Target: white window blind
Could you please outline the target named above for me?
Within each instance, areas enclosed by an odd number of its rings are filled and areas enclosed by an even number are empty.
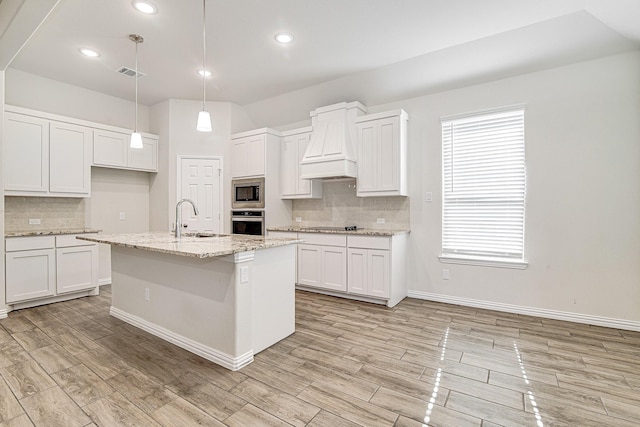
[[[442,119],[443,161],[443,212],[442,255],[459,256],[483,259],[523,260],[526,181],[524,136],[524,108],[520,106],[513,109]]]

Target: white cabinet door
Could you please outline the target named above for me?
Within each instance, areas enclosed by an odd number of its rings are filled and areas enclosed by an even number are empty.
[[[304,285],[320,287],[322,283],[322,246],[312,245],[298,244],[298,283]]]
[[[322,288],[338,291],[345,292],[347,291],[347,268],[346,264],[347,260],[346,255],[346,248],[342,247],[323,247],[322,252],[322,265],[323,269],[322,274],[323,280],[321,284]]]
[[[3,168],[4,178],[4,189],[9,195],[13,191],[22,192],[47,193],[49,189],[49,120],[18,114],[5,112],[5,130],[3,146],[4,152],[4,164]]]
[[[132,148],[128,147],[127,151],[128,155],[127,162],[127,167],[131,169],[151,171],[157,172],[157,160],[158,140],[146,137],[142,137],[143,144],[143,148]]]
[[[56,280],[55,249],[44,249],[38,250],[11,252],[6,253],[5,257],[6,297],[7,303],[11,303],[54,295],[56,286],[55,283]]]
[[[59,122],[50,122],[49,154],[50,158],[49,169],[49,192],[54,193],[61,193],[73,196],[89,196],[91,187],[91,129],[81,126]]]
[[[259,134],[239,138],[232,141],[231,166],[232,177],[237,178],[257,176],[263,176],[265,172],[266,134]]]
[[[93,164],[99,166],[126,167],[127,163],[127,153],[129,135],[122,133],[95,129],[93,135]]]
[[[397,110],[392,112],[382,113],[366,116],[362,116],[357,119],[357,137],[358,171],[357,193],[358,197],[375,196],[407,195],[406,147],[407,143],[406,138],[407,116],[403,110]]]
[[[56,249],[56,266],[57,272],[56,289],[58,294],[89,289],[98,286],[98,249],[96,244],[91,245],[60,248]]]
[[[347,263],[348,267],[348,285],[347,289],[349,293],[363,295],[367,295],[367,282],[368,278],[367,257],[367,249],[349,249],[348,251],[348,259]]]
[[[281,197],[284,199],[297,196],[298,188],[298,169],[297,165],[299,161],[298,156],[298,147],[297,138],[294,136],[284,137],[281,147],[281,174],[280,178],[281,186]]]
[[[367,293],[369,296],[388,299],[390,295],[390,262],[389,251],[381,250],[367,250]]]

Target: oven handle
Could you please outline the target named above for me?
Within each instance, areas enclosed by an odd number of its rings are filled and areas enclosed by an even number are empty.
[[[232,223],[233,221],[252,222],[263,222],[264,220],[264,218],[246,217],[232,217]]]

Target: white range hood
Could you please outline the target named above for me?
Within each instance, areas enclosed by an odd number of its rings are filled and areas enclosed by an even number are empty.
[[[366,107],[358,102],[344,102],[319,108],[311,112],[313,130],[311,136],[310,142],[301,161],[300,168],[302,179],[325,179],[356,178],[357,168],[357,160],[355,143],[357,138],[355,119],[359,116],[367,112]]]

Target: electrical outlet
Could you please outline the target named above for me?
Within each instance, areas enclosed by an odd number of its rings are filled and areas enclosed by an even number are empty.
[[[450,273],[448,269],[443,269],[442,274],[443,281],[444,280],[449,280],[450,278]]]
[[[29,219],[29,225],[40,225],[41,223],[41,219]]]
[[[385,218],[377,218],[377,224],[384,224],[385,222]]]
[[[150,290],[149,288],[145,288],[145,301],[150,301]]]
[[[295,217],[295,222],[299,223],[302,222],[302,218],[300,217]]]
[[[119,220],[125,220],[125,212],[120,212],[119,215]]]
[[[247,283],[249,280],[249,268],[248,266],[244,266],[240,268],[241,275],[240,280],[241,283]]]
[[[428,202],[432,202],[432,192],[426,192],[425,197],[425,201]]]

